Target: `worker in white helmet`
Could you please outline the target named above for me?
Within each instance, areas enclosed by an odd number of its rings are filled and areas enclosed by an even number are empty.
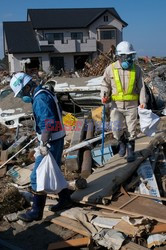
[[[10,82],[10,86],[15,93],[15,97],[19,97],[26,103],[32,103],[32,107],[35,121],[35,125],[40,147],[40,155],[37,156],[31,176],[31,185],[33,193],[34,192],[32,209],[23,214],[19,214],[18,218],[24,221],[29,222],[42,219],[46,198],[46,194],[36,192],[37,188],[37,177],[36,171],[42,160],[45,155],[50,151],[56,162],[60,168],[61,162],[61,158],[63,150],[64,141],[65,133],[63,126],[62,120],[62,116],[58,101],[54,93],[46,89],[32,81],[32,77],[22,72],[14,74]],[[71,201],[68,188],[67,187],[58,192],[59,200],[58,204],[50,207],[49,209],[54,212],[64,209],[67,207],[71,206]]]
[[[113,132],[114,138],[119,141],[119,153],[120,157],[124,157],[127,150],[127,161],[131,162],[135,160],[135,153],[134,155],[135,146],[136,130],[138,113],[137,110],[139,104],[141,108],[145,108],[146,104],[146,96],[145,87],[142,76],[142,72],[139,66],[134,63],[136,52],[133,47],[132,44],[126,41],[122,41],[117,45],[116,50],[116,55],[118,60],[107,67],[104,73],[103,79],[101,87],[101,99],[103,104],[111,102],[111,111],[110,118],[111,128]],[[126,125],[127,131],[124,130],[124,122]]]

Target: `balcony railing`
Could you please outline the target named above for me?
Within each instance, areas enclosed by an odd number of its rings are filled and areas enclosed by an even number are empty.
[[[82,40],[68,40],[65,42],[64,43],[60,40],[55,40],[53,44],[52,44],[55,48],[55,52],[64,53],[84,52],[95,52],[97,49],[97,44],[96,39],[87,39],[83,42],[80,41]],[[49,45],[51,44],[46,40],[41,40],[43,41],[39,41],[40,46]]]

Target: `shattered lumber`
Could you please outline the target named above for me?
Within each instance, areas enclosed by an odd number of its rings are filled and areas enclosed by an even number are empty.
[[[0,157],[1,161],[0,164],[1,164],[5,163],[8,159],[8,151],[6,150],[2,150],[1,153],[1,159]],[[0,178],[4,176],[5,176],[5,175],[7,171],[7,166],[5,166],[1,168],[0,171]]]
[[[157,200],[166,201],[166,197],[159,197],[155,196],[155,197],[151,195],[142,194],[130,192],[126,192],[130,195],[137,196],[146,198],[154,200],[154,199]]]
[[[85,238],[70,239],[72,240],[62,241],[58,242],[49,244],[49,245],[47,250],[61,249],[64,248],[74,247],[89,246],[91,241],[89,237],[83,237]]]
[[[78,233],[84,236],[89,237],[91,236],[91,233],[82,225],[81,224],[81,223],[68,218],[61,216],[59,216],[51,220],[51,222],[60,226],[68,229]]]
[[[166,223],[166,210],[165,206],[153,201],[146,198],[140,197],[136,197],[137,199],[130,198],[130,197],[126,195],[123,195],[119,197],[117,201],[113,201],[112,200],[111,205],[105,205],[97,204],[86,202],[81,201],[80,204],[90,205],[96,208],[100,208],[112,211],[112,213],[120,212],[126,214],[130,216],[136,216],[143,217],[158,221],[159,222]],[[111,216],[111,211],[110,214]]]
[[[127,235],[134,237],[136,235],[138,235],[139,231],[139,227],[132,225],[131,225],[127,222],[123,220],[121,220],[118,224],[114,226],[114,229],[117,231],[122,232]]]
[[[166,233],[166,224],[160,224],[162,223],[159,224],[158,222],[158,224],[154,226],[153,231],[152,229],[151,234],[165,233]]]
[[[125,158],[120,158],[117,154],[112,158],[109,163],[105,164],[105,166],[94,171],[87,179],[87,188],[82,190],[78,190],[73,193],[71,197],[75,201],[80,201],[98,203],[104,202],[105,198],[114,194],[121,184],[125,182],[136,170],[142,162],[152,154],[154,148],[158,146],[158,144],[166,142],[166,133],[165,131],[158,134],[152,139],[149,137],[142,136],[144,137],[136,139],[136,155],[137,157],[135,161],[130,163],[127,163]]]
[[[143,250],[148,249],[148,248],[141,246],[133,242],[130,242],[121,247],[121,250]]]
[[[79,170],[80,166],[79,161],[79,150],[75,150],[77,151],[71,152],[69,153],[66,158],[66,167],[68,171],[75,171]],[[78,120],[79,128],[77,125],[76,128],[74,131],[73,136],[71,142],[71,147],[75,145],[76,145],[82,141],[84,134],[84,129],[85,119],[80,119]]]

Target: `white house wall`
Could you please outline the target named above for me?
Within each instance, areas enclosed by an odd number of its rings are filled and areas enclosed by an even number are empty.
[[[42,69],[47,73],[49,72],[50,64],[50,59],[49,54],[39,54],[35,53],[37,54],[18,54],[12,55],[14,54],[8,54],[8,58],[10,67],[10,73],[13,74],[11,73],[22,71],[23,69],[20,62],[23,59],[34,57],[41,58],[42,64]],[[61,56],[64,57],[64,69],[67,70],[74,70],[74,58],[73,54],[56,54],[55,57],[57,56]]]
[[[68,40],[71,40],[71,33],[74,32],[82,32],[83,34],[83,39],[85,42],[87,38],[88,40],[89,36],[89,30],[87,29],[72,29],[68,30],[64,29],[57,29],[59,30],[55,29],[55,30],[53,29],[51,30],[41,30],[43,31],[38,30],[36,34],[38,34],[38,36],[37,36],[39,40],[43,40],[44,39],[45,41],[45,37],[44,34],[49,33],[63,33],[64,37],[64,43],[67,43]]]
[[[17,58],[17,56],[13,54],[8,54],[9,68],[11,74],[15,72],[18,72],[22,70],[21,65],[19,60],[21,59]]]
[[[49,59],[49,55],[45,53],[37,54],[39,53],[34,53],[32,54],[8,54],[8,59],[10,67],[10,72],[11,74],[15,72],[18,72],[23,70],[21,63],[21,60],[24,59],[30,58],[33,57],[41,58],[42,64],[42,68],[45,72],[49,72],[50,63]]]
[[[116,36],[117,34],[116,38],[117,44],[122,41],[122,37],[123,27],[121,23],[116,19],[113,20],[111,25],[116,27],[117,29],[117,31]]]
[[[95,38],[97,41],[97,29],[101,26],[106,26],[108,25],[113,26],[118,30],[117,35],[117,42],[118,44],[121,40],[122,36],[121,37],[122,28],[122,26],[123,28],[122,23],[121,23],[108,12],[107,12],[103,15],[90,25],[89,30],[90,30],[91,38]],[[108,16],[108,22],[104,22],[104,18],[103,18],[104,16]]]

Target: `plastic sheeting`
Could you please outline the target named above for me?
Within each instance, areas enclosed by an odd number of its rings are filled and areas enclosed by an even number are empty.
[[[160,117],[153,113],[152,110],[138,108],[138,112],[140,119],[140,126],[141,132],[142,132],[148,136],[154,136],[157,129],[158,124],[160,119]]]

